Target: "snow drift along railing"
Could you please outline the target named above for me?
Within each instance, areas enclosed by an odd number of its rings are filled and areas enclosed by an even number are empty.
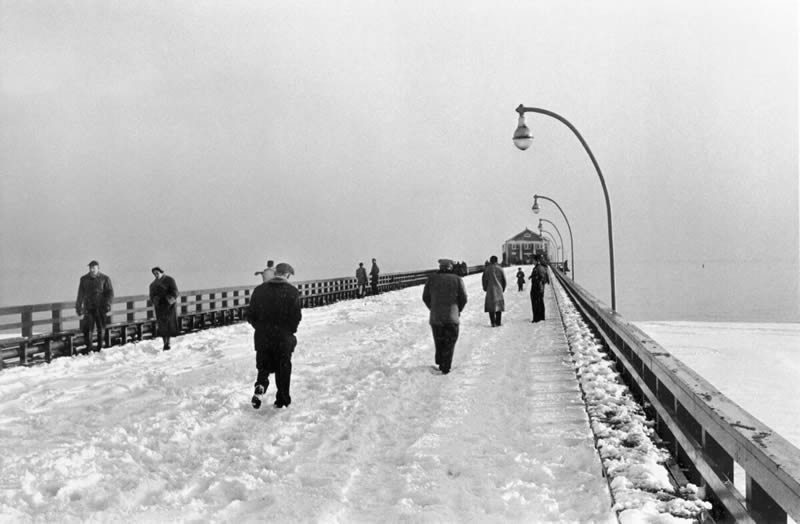
[[[74,301],[18,306],[0,307],[0,369],[7,365],[25,365],[35,361],[49,361],[56,356],[70,356],[87,346],[79,329],[79,319],[75,312]],[[257,285],[181,291],[179,299],[179,324],[181,332],[189,332],[243,320],[251,292]],[[118,345],[155,336],[155,323],[152,309],[147,295],[116,297],[113,301],[104,342],[106,346]],[[320,280],[302,281],[294,283],[301,293],[301,301],[304,308],[320,306],[357,297],[356,280],[353,276]],[[423,284],[429,275],[437,270],[416,271],[384,274],[379,277],[378,288],[380,292]],[[468,267],[469,274],[483,270],[483,266]]]
[[[713,505],[712,515],[741,522],[786,523],[788,514],[795,522],[800,522],[800,450],[728,398],[644,333],[561,273],[553,271],[576,305],[608,345],[625,380],[656,420],[656,431],[669,446],[672,454],[689,481],[705,490],[705,496]],[[736,464],[744,471],[744,496],[735,486]]]

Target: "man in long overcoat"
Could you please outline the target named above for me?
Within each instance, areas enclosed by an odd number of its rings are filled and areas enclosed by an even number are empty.
[[[154,311],[157,324],[157,334],[162,338],[164,351],[171,350],[170,337],[179,335],[179,329],[176,304],[178,296],[178,289],[175,280],[171,277],[165,274],[163,270],[159,267],[153,267],[151,271],[155,278],[149,287],[149,295]]]
[[[89,272],[80,278],[75,308],[80,321],[80,326],[83,333],[83,339],[85,346],[84,354],[93,349],[91,335],[93,328],[97,329],[97,345],[93,351],[100,351],[103,345],[105,336],[107,315],[110,310],[114,295],[113,287],[110,278],[100,272],[99,262],[93,260],[88,264]]]
[[[497,265],[497,256],[492,256],[484,270],[482,277],[482,283],[483,289],[486,293],[485,302],[485,312],[489,313],[490,320],[492,327],[501,325],[502,312],[504,311],[504,298],[503,293],[506,287],[506,281],[504,272],[502,268]]]
[[[370,282],[373,295],[378,293],[378,289],[379,275],[380,271],[375,258],[372,259],[372,264],[370,272]]]
[[[286,263],[279,263],[275,269],[275,277],[261,284],[253,291],[247,313],[247,319],[254,329],[254,345],[256,353],[256,365],[258,370],[252,404],[257,410],[261,405],[261,396],[265,393],[269,383],[269,374],[274,372],[277,389],[275,407],[280,408],[289,406],[291,402],[290,389],[292,366],[292,355],[297,343],[295,334],[302,317],[299,291],[289,281],[290,276],[295,275],[293,267]]]
[[[366,287],[368,283],[367,273],[363,263],[364,262],[360,262],[355,274],[357,283],[357,293],[359,298],[363,298],[366,293]]]
[[[424,287],[422,297],[423,301],[430,311],[429,320],[435,344],[435,363],[443,374],[449,373],[451,367],[455,346],[459,333],[460,314],[467,302],[467,296],[465,287],[461,277],[453,273],[453,261],[448,259],[439,259],[439,271],[428,278]]]
[[[531,285],[530,295],[532,307],[533,323],[540,321],[545,320],[545,314],[544,293],[545,285],[550,282],[547,268],[542,262],[541,255],[536,254],[534,258],[536,263],[529,278]]]

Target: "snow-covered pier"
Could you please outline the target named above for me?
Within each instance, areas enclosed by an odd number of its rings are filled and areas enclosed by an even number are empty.
[[[703,507],[690,490],[673,492],[664,464],[668,455],[652,443],[650,425],[602,352],[602,346],[556,279],[546,293],[547,321],[531,324],[529,294],[508,288],[502,327],[492,328],[484,309],[480,275],[464,277],[470,301],[464,312],[452,372],[444,377],[433,369],[433,343],[419,286],[305,310],[294,358],[291,408],[253,410],[249,401],[256,371],[251,328],[245,322],[179,336],[170,352],[161,352],[160,342],[146,340],[105,349],[100,353],[53,360],[50,364],[5,369],[0,376],[0,521],[256,522],[266,520],[281,522],[630,522],[639,520],[680,521]]]

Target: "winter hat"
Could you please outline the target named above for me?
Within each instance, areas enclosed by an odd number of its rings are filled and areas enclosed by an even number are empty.
[[[151,273],[153,273],[157,271],[161,273],[164,273],[163,269],[159,268],[161,267],[156,266],[151,269]]]
[[[95,266],[99,266],[99,262],[95,260],[93,260],[89,262],[88,266],[90,267]]]
[[[277,275],[294,275],[295,271],[291,265],[287,263],[278,263],[275,269]]]
[[[454,262],[450,259],[443,258],[438,260],[438,263],[440,267],[447,268],[452,267],[454,266]]]

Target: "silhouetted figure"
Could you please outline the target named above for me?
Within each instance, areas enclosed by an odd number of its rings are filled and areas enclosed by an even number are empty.
[[[521,267],[517,271],[516,275],[518,287],[518,291],[520,291],[520,292],[524,290],[524,286],[526,279],[526,277]]]
[[[257,409],[261,406],[261,397],[266,391],[269,384],[268,374],[274,373],[277,389],[274,407],[281,408],[291,405],[290,386],[292,367],[291,357],[297,343],[295,334],[302,317],[299,292],[288,280],[294,273],[292,266],[286,263],[279,263],[275,269],[275,277],[261,284],[253,291],[247,313],[247,320],[254,328],[254,345],[256,353],[256,364],[258,372],[252,400],[253,407]]]
[[[435,344],[435,362],[442,374],[448,374],[451,368],[455,345],[459,334],[460,315],[467,301],[466,291],[462,278],[454,273],[452,260],[446,259],[439,259],[439,272],[431,275],[426,282],[423,291],[422,300],[430,311],[429,320]]]
[[[179,329],[176,304],[178,296],[178,289],[175,280],[171,277],[165,274],[163,270],[159,267],[154,267],[150,270],[155,278],[149,287],[149,297],[153,307],[157,325],[157,335],[162,338],[164,351],[171,349],[170,342],[170,337],[179,335]]]
[[[542,262],[542,257],[538,254],[533,257],[536,263],[529,278],[531,281],[531,287],[530,294],[533,317],[532,322],[536,322],[545,320],[545,314],[544,293],[545,285],[550,282],[547,267]]]
[[[379,275],[380,271],[375,258],[372,259],[372,264],[370,272],[370,282],[371,286],[372,294],[378,294],[378,289]]]
[[[359,298],[363,298],[366,294],[366,287],[368,283],[367,273],[363,263],[364,262],[360,262],[355,274],[357,283],[357,294]]]
[[[503,269],[498,266],[496,256],[491,256],[488,265],[485,267],[482,278],[482,283],[483,289],[486,293],[485,302],[485,312],[489,312],[490,322],[492,327],[500,326],[502,314],[504,310],[504,298],[503,293],[506,287],[506,281]]]
[[[114,295],[113,287],[110,278],[100,272],[99,262],[93,260],[88,264],[89,272],[80,278],[75,308],[79,318],[85,346],[84,354],[92,350],[100,351],[103,346],[107,322],[107,315],[110,310]],[[97,346],[93,348],[91,335],[95,326],[97,333]]]

